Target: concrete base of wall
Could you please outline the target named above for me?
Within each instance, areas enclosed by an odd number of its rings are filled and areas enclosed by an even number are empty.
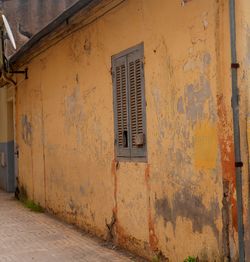
[[[14,162],[14,141],[10,141],[5,143],[0,143],[0,188],[8,192],[14,192],[15,190],[15,181]]]

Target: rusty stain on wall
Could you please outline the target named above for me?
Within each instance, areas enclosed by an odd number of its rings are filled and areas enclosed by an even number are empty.
[[[147,189],[148,201],[148,218],[149,236],[149,241],[150,247],[152,250],[153,251],[157,251],[158,249],[157,245],[158,243],[158,238],[157,238],[154,226],[154,222],[152,214],[151,205],[151,196],[150,177],[150,167],[148,164],[145,170],[145,180]]]
[[[230,242],[234,241],[234,237],[231,225],[236,232],[238,231],[237,224],[237,206],[235,197],[236,191],[236,186],[234,160],[234,149],[233,142],[232,131],[228,129],[228,124],[227,113],[226,109],[223,95],[218,95],[217,98],[218,107],[219,127],[220,132],[218,132],[219,143],[220,147],[221,159],[223,179],[223,201],[222,199],[223,207],[222,211],[223,225],[223,236],[224,240],[223,245],[224,253],[226,257],[230,257],[230,249],[232,246],[230,247]],[[234,250],[231,250],[232,253]]]
[[[117,178],[116,169],[119,168],[119,162],[117,162],[114,160],[113,159],[111,168],[111,172],[113,179],[114,187],[114,191],[113,195],[114,199],[114,206],[112,211],[116,221],[116,226],[119,222],[118,221],[118,212],[117,195]]]
[[[223,180],[228,181],[229,183],[229,198],[232,206],[232,210],[233,216],[232,215],[234,229],[235,228],[237,231],[237,210],[235,197],[236,183],[235,177],[234,156],[234,150],[233,139],[232,135],[228,129],[227,117],[227,113],[225,107],[223,95],[217,96],[218,106],[218,115],[220,119],[219,126],[220,124],[220,132],[218,132],[219,137],[219,141],[221,153],[221,159],[223,174]]]

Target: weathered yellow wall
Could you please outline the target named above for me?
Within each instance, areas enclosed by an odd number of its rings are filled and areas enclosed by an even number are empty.
[[[223,255],[224,240],[222,214],[223,189],[229,187],[229,196],[230,214],[235,215],[234,167],[230,99],[231,99],[230,80],[230,54],[228,38],[228,10],[227,1],[203,0],[189,1],[182,6],[179,0],[170,1],[160,0],[128,0],[93,23],[69,36],[33,59],[29,63],[29,79],[19,84],[17,91],[17,125],[18,143],[20,148],[19,171],[20,180],[30,197],[58,215],[103,237],[108,236],[106,223],[110,223],[115,216],[115,241],[122,245],[143,255],[150,257],[153,251],[159,250],[172,261],[181,261],[188,256],[197,256],[206,261],[220,261]],[[145,83],[147,106],[147,127],[148,163],[115,162],[114,150],[112,80],[110,72],[111,64],[111,56],[144,41],[145,55]],[[235,221],[233,216],[230,242],[233,252],[232,257],[236,257]]]

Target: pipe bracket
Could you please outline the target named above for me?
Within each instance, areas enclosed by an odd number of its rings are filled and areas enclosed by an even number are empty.
[[[235,167],[243,167],[243,162],[235,162]]]
[[[24,74],[25,75],[25,79],[28,79],[28,68],[24,68],[26,69],[22,71],[11,71],[8,73],[15,74]]]
[[[240,64],[238,63],[232,63],[231,66],[231,68],[236,69],[240,68]]]

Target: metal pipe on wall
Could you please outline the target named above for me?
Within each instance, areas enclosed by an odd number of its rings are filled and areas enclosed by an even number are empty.
[[[236,21],[235,16],[236,18],[235,0],[229,0],[230,14],[230,30],[231,52],[231,57],[232,91],[232,102],[233,120],[234,142],[234,149],[236,174],[236,185],[237,205],[238,233],[239,255],[239,262],[245,262],[244,234],[243,213],[243,208],[242,185],[242,168],[243,164],[241,158],[240,133],[239,108],[239,101],[238,78],[238,71],[239,65],[237,61],[236,36]]]

